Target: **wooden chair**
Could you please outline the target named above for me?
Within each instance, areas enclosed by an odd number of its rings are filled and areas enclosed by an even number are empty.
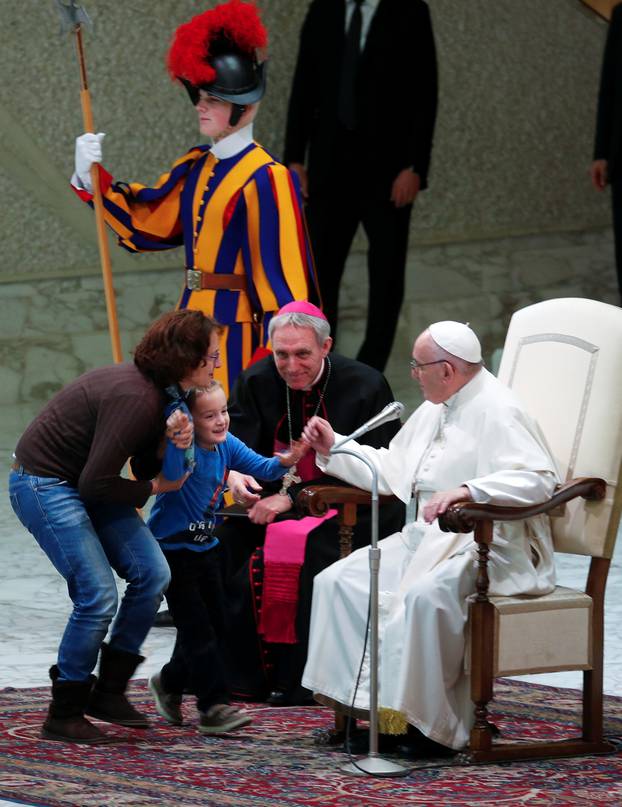
[[[470,607],[466,664],[470,672],[475,721],[467,751],[474,762],[565,756],[613,751],[613,746],[603,738],[603,658],[605,586],[622,510],[622,487],[619,483],[622,461],[622,309],[594,301],[569,298],[539,303],[516,312],[510,323],[498,377],[512,388],[543,430],[564,481],[550,501],[542,505],[524,508],[510,508],[466,502],[453,505],[440,522],[445,530],[473,533],[478,546],[478,581]],[[487,565],[494,521],[520,520],[541,513],[550,514],[556,552],[591,557],[585,589],[575,590],[559,586],[552,593],[541,597],[489,597]],[[581,735],[573,738],[512,743],[494,738],[495,728],[488,720],[488,704],[492,697],[495,677],[561,671],[583,670],[583,702]],[[344,528],[351,527],[355,505],[369,500],[369,494],[352,489],[322,487],[304,492],[309,511],[319,514],[326,508],[344,504]]]

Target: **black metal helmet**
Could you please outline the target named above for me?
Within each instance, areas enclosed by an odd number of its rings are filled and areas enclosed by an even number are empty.
[[[265,62],[261,64],[250,58],[245,54],[230,52],[215,56],[210,62],[217,73],[214,81],[200,87],[210,94],[222,100],[244,105],[255,103],[261,99],[265,92]]]
[[[197,105],[199,98],[199,91],[203,90],[211,95],[224,101],[231,102],[233,106],[230,118],[230,125],[235,126],[248,105],[259,102],[265,93],[266,81],[265,62],[260,64],[246,54],[231,51],[222,53],[210,59],[210,64],[214,68],[216,75],[212,82],[199,85],[195,85],[184,79],[182,81],[193,104]]]
[[[256,50],[266,47],[267,35],[254,4],[233,0],[227,2],[196,16],[176,30],[168,57],[169,74],[184,84],[194,105],[197,105],[200,89],[234,105],[230,123],[235,126],[247,105],[260,101],[265,91],[265,63],[259,63]]]

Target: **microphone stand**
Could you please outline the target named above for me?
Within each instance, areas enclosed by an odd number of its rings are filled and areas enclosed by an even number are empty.
[[[379,571],[381,550],[378,546],[379,516],[378,473],[374,463],[361,453],[350,449],[338,448],[345,441],[341,441],[332,447],[330,454],[346,454],[356,457],[367,465],[372,474],[371,505],[371,543],[369,551],[370,579],[370,697],[369,720],[369,752],[367,756],[357,759],[355,763],[349,763],[341,768],[343,772],[359,775],[365,773],[385,777],[406,776],[411,770],[385,759],[379,755],[378,746],[378,663],[379,629],[378,619]]]

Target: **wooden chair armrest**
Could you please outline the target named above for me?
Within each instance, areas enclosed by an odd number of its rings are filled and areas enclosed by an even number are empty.
[[[339,526],[339,537],[340,557],[345,557],[350,554],[352,548],[353,530],[357,523],[357,505],[370,505],[371,497],[369,492],[351,486],[319,485],[311,485],[300,490],[296,498],[296,506],[299,511],[312,516],[321,517],[332,507],[337,507],[339,514],[337,519]]]
[[[371,493],[355,487],[347,486],[321,485],[311,485],[300,490],[296,498],[296,504],[298,508],[312,516],[323,516],[330,507],[344,504],[367,505],[371,504]]]
[[[550,499],[540,504],[517,507],[510,507],[470,502],[459,502],[451,506],[443,515],[439,516],[439,526],[443,531],[464,533],[474,531],[476,524],[483,521],[511,521],[525,519],[543,513],[548,513],[568,501],[580,496],[587,500],[602,500],[606,494],[606,483],[604,479],[583,477],[573,479],[557,487],[556,491]]]

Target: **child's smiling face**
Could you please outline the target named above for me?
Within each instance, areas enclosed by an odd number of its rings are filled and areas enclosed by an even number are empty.
[[[228,431],[230,421],[225,394],[222,388],[218,387],[210,392],[198,392],[192,410],[196,439],[199,446],[208,447],[225,441]]]

